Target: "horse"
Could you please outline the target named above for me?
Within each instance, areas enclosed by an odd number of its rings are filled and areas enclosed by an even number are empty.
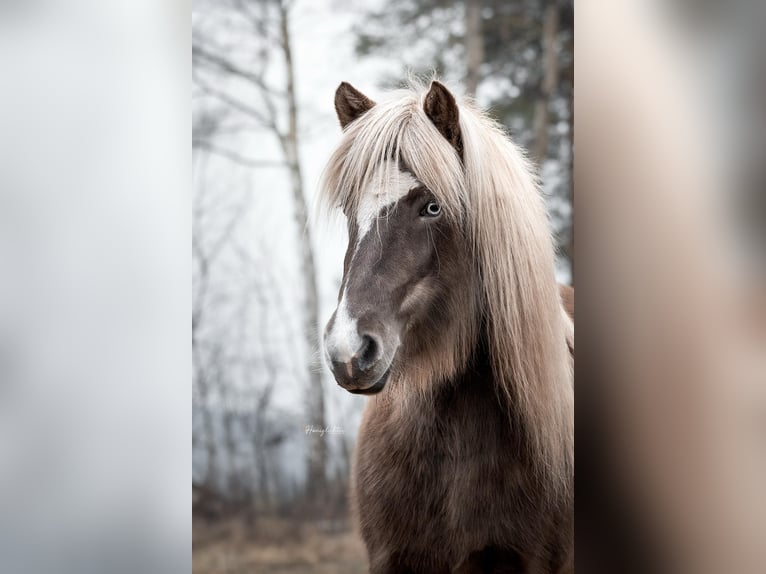
[[[554,268],[554,243],[538,182],[524,153],[474,103],[457,99],[444,84],[434,80],[428,86],[413,84],[378,104],[345,82],[337,88],[334,105],[344,134],[324,170],[319,193],[320,206],[346,216],[349,237],[337,307],[324,330],[324,355],[339,386],[352,393],[369,396],[358,435],[351,476],[352,509],[368,553],[370,574],[472,572],[573,572],[573,358],[574,346],[573,291],[558,289]]]

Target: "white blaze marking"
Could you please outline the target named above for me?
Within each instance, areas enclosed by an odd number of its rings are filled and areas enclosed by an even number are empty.
[[[363,195],[359,204],[356,220],[358,228],[357,248],[372,226],[378,215],[384,207],[394,204],[407,194],[410,190],[422,184],[409,173],[400,170],[397,162],[390,160],[383,165],[381,173],[377,177],[378,187],[367,190]],[[337,361],[348,363],[362,344],[362,340],[358,333],[357,326],[357,320],[349,315],[347,303],[347,293],[345,288],[337,309],[332,328],[327,337],[326,346],[329,355],[333,356]]]
[[[348,363],[362,344],[362,340],[358,333],[357,326],[357,320],[351,317],[348,313],[346,291],[344,290],[341,300],[336,311],[335,319],[331,330],[328,334],[326,345],[329,354],[342,363]]]
[[[401,171],[396,161],[390,160],[382,165],[382,173],[379,173],[377,178],[379,187],[368,190],[364,193],[359,204],[356,219],[358,227],[358,235],[357,246],[372,227],[373,223],[382,209],[397,202],[412,189],[422,184],[409,173]]]

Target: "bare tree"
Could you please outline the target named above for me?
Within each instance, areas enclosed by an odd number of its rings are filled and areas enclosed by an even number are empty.
[[[210,264],[209,257],[200,240],[202,213],[204,202],[205,185],[204,181],[205,163],[204,158],[199,158],[199,166],[195,180],[195,188],[199,190],[195,195],[192,215],[193,221],[193,237],[192,250],[195,272],[193,284],[192,319],[192,346],[194,402],[202,421],[203,442],[206,454],[206,469],[204,481],[208,488],[213,488],[217,480],[217,454],[213,423],[209,402],[210,393],[208,376],[199,335],[199,329],[203,319],[207,293],[210,282]],[[194,121],[193,132],[211,134],[217,124],[217,119],[208,115],[202,115]]]
[[[202,441],[206,454],[206,471],[204,480],[208,487],[215,488],[219,480],[220,455],[217,446],[214,418],[211,405],[213,397],[223,398],[226,373],[226,365],[223,355],[223,342],[212,335],[204,336],[205,326],[210,330],[212,323],[209,318],[216,314],[211,295],[214,268],[245,212],[249,196],[247,192],[228,210],[221,222],[211,221],[210,214],[217,208],[210,196],[206,175],[207,163],[206,157],[193,143],[195,174],[192,219],[193,230],[192,239],[193,277],[192,326],[193,385],[196,409],[200,413],[203,433]],[[211,137],[219,127],[223,117],[220,112],[203,111],[193,118],[193,142]]]
[[[225,4],[231,19],[246,23],[246,33],[252,39],[261,40],[249,55],[220,46],[217,39],[200,27],[193,29],[194,83],[199,90],[231,111],[247,118],[255,129],[270,133],[275,139],[281,154],[281,162],[288,173],[295,225],[299,242],[301,269],[303,277],[303,332],[308,355],[306,367],[306,411],[309,425],[325,426],[325,408],[321,369],[318,359],[318,301],[315,265],[311,238],[308,226],[308,210],[304,192],[304,184],[299,152],[299,123],[290,24],[291,1],[283,0],[264,0],[259,2],[233,0]],[[317,435],[310,435],[307,484],[309,497],[313,499],[324,490],[327,451],[325,442]],[[259,168],[263,161],[245,156],[207,140],[198,145],[243,165]],[[244,84],[257,96],[257,104],[244,99],[234,90],[226,90],[232,81]],[[267,79],[274,55],[280,65],[285,85],[275,86]]]
[[[263,260],[250,252],[239,244],[235,249],[246,277],[244,300],[249,302],[251,295],[255,298],[258,316],[260,351],[257,365],[247,365],[247,378],[254,378],[251,382],[252,410],[246,418],[248,434],[252,442],[253,464],[256,480],[256,491],[252,504],[253,512],[269,513],[273,507],[272,473],[273,469],[270,450],[280,442],[280,438],[274,435],[268,425],[268,412],[270,408],[279,370],[274,355],[268,344],[274,340],[274,334],[269,317],[270,311],[274,309],[284,315],[284,304],[274,277]],[[266,247],[261,244],[258,250],[259,254],[267,252]],[[248,315],[243,312],[242,317]]]
[[[281,46],[287,77],[288,129],[282,145],[291,176],[292,192],[295,208],[296,228],[303,231],[301,235],[301,256],[304,273],[305,291],[304,327],[310,355],[308,367],[309,383],[306,406],[310,424],[325,427],[325,406],[320,363],[314,350],[318,347],[318,291],[316,281],[316,272],[308,224],[308,212],[303,189],[303,180],[298,151],[298,123],[294,71],[289,22],[289,9],[287,0],[278,0],[279,23]],[[309,497],[313,499],[324,490],[327,453],[326,443],[320,435],[310,434],[308,469],[308,489]]]

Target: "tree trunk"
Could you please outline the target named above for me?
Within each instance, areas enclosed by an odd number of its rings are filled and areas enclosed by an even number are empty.
[[[221,411],[224,441],[228,463],[228,468],[226,468],[226,488],[227,494],[231,501],[239,502],[240,498],[242,494],[241,489],[242,484],[238,460],[238,448],[235,435],[235,414],[232,410],[232,405],[230,400],[229,387],[226,381],[219,378],[218,382],[219,394],[221,398]]]
[[[481,76],[480,75],[480,68],[484,60],[484,47],[481,22],[482,0],[466,0],[465,5],[465,36],[464,41],[466,56],[466,65],[465,88],[468,95],[475,96]]]
[[[202,347],[199,340],[199,330],[204,314],[205,301],[210,278],[210,262],[198,243],[193,243],[193,255],[196,259],[199,266],[198,287],[193,301],[192,318],[192,349],[193,371],[193,388],[202,420],[204,445],[206,453],[206,469],[204,484],[214,491],[217,487],[217,456],[212,415],[210,408],[210,393],[207,367],[205,359],[202,355]],[[198,222],[195,220],[193,233],[199,233]]]
[[[201,368],[197,368],[197,383],[199,407],[203,423],[204,433],[204,440],[206,455],[206,471],[204,479],[204,484],[212,489],[216,489],[218,485],[217,474],[217,454],[212,415],[210,411],[208,387],[205,375]]]
[[[305,197],[303,193],[303,178],[298,154],[297,107],[294,78],[294,68],[291,47],[288,10],[283,0],[279,4],[280,30],[287,80],[288,130],[282,139],[282,145],[290,175],[296,227],[298,231],[301,251],[301,261],[304,278],[304,330],[306,338],[308,356],[307,371],[309,385],[306,391],[306,407],[308,424],[325,427],[325,406],[320,362],[318,352],[318,301],[315,266],[308,223],[308,212]],[[308,437],[308,457],[307,494],[311,502],[316,503],[319,495],[324,491],[327,453],[326,443],[323,437],[316,433],[309,433]]]
[[[254,291],[258,300],[260,316],[260,337],[263,347],[265,375],[265,382],[253,391],[255,398],[253,442],[254,463],[257,480],[257,488],[253,502],[254,508],[267,515],[272,508],[272,499],[269,481],[267,446],[267,413],[270,406],[278,370],[271,355],[271,351],[264,346],[270,337],[270,327],[268,319],[268,312],[270,301],[266,294],[266,283],[255,286]]]
[[[544,10],[542,36],[541,42],[542,52],[543,76],[541,82],[539,97],[535,105],[533,125],[535,136],[533,156],[540,166],[547,156],[548,142],[548,134],[550,119],[550,103],[558,85],[559,73],[557,51],[557,37],[559,29],[559,5],[554,1],[548,4]]]
[[[192,349],[194,368],[194,375],[193,384],[196,390],[196,401],[202,419],[203,431],[203,438],[206,455],[206,470],[204,480],[204,484],[211,489],[215,490],[218,486],[217,473],[217,459],[216,440],[210,404],[209,382],[201,353],[200,345],[195,335],[195,330],[193,327],[192,344]]]

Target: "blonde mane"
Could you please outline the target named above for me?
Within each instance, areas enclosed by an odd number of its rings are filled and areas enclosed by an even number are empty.
[[[393,158],[399,158],[438,199],[447,217],[466,231],[481,291],[477,297],[486,327],[491,361],[499,396],[522,423],[541,482],[553,490],[551,496],[569,496],[573,478],[573,372],[566,341],[570,326],[563,314],[554,272],[554,245],[544,204],[533,170],[521,150],[506,137],[501,128],[467,100],[459,104],[459,121],[463,144],[463,160],[432,123],[424,111],[423,101],[428,88],[417,86],[391,93],[391,98],[375,106],[346,128],[342,141],[332,155],[323,177],[320,200],[326,208],[341,208],[348,214],[354,214],[361,196]]]

